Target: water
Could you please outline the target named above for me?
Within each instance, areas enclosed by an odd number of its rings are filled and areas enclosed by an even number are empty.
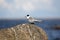
[[[50,19],[52,20],[44,20],[44,22],[42,23],[37,23],[37,22],[34,24],[44,29],[46,32],[48,36],[48,39],[51,40],[60,40],[60,30],[56,30],[50,29],[54,26],[56,25],[54,24],[59,25],[60,25],[60,20],[54,20]],[[19,24],[28,23],[28,21],[24,19],[19,19],[21,20],[0,20],[0,29],[12,27]]]

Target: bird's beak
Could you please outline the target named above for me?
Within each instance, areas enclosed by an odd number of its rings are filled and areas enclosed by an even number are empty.
[[[26,19],[26,16],[25,17]]]

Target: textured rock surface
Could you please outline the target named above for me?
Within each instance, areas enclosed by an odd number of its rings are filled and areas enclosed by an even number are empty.
[[[9,28],[5,29],[0,29],[0,40],[48,40],[46,33],[39,27],[35,25],[31,24],[19,24],[21,25],[17,25],[14,27]]]

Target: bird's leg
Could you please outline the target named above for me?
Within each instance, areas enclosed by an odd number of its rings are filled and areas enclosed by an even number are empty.
[[[34,22],[30,23],[33,24],[34,24]]]

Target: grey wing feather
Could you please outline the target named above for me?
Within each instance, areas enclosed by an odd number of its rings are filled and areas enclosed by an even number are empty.
[[[29,18],[30,20],[34,20],[34,18],[30,17]]]

